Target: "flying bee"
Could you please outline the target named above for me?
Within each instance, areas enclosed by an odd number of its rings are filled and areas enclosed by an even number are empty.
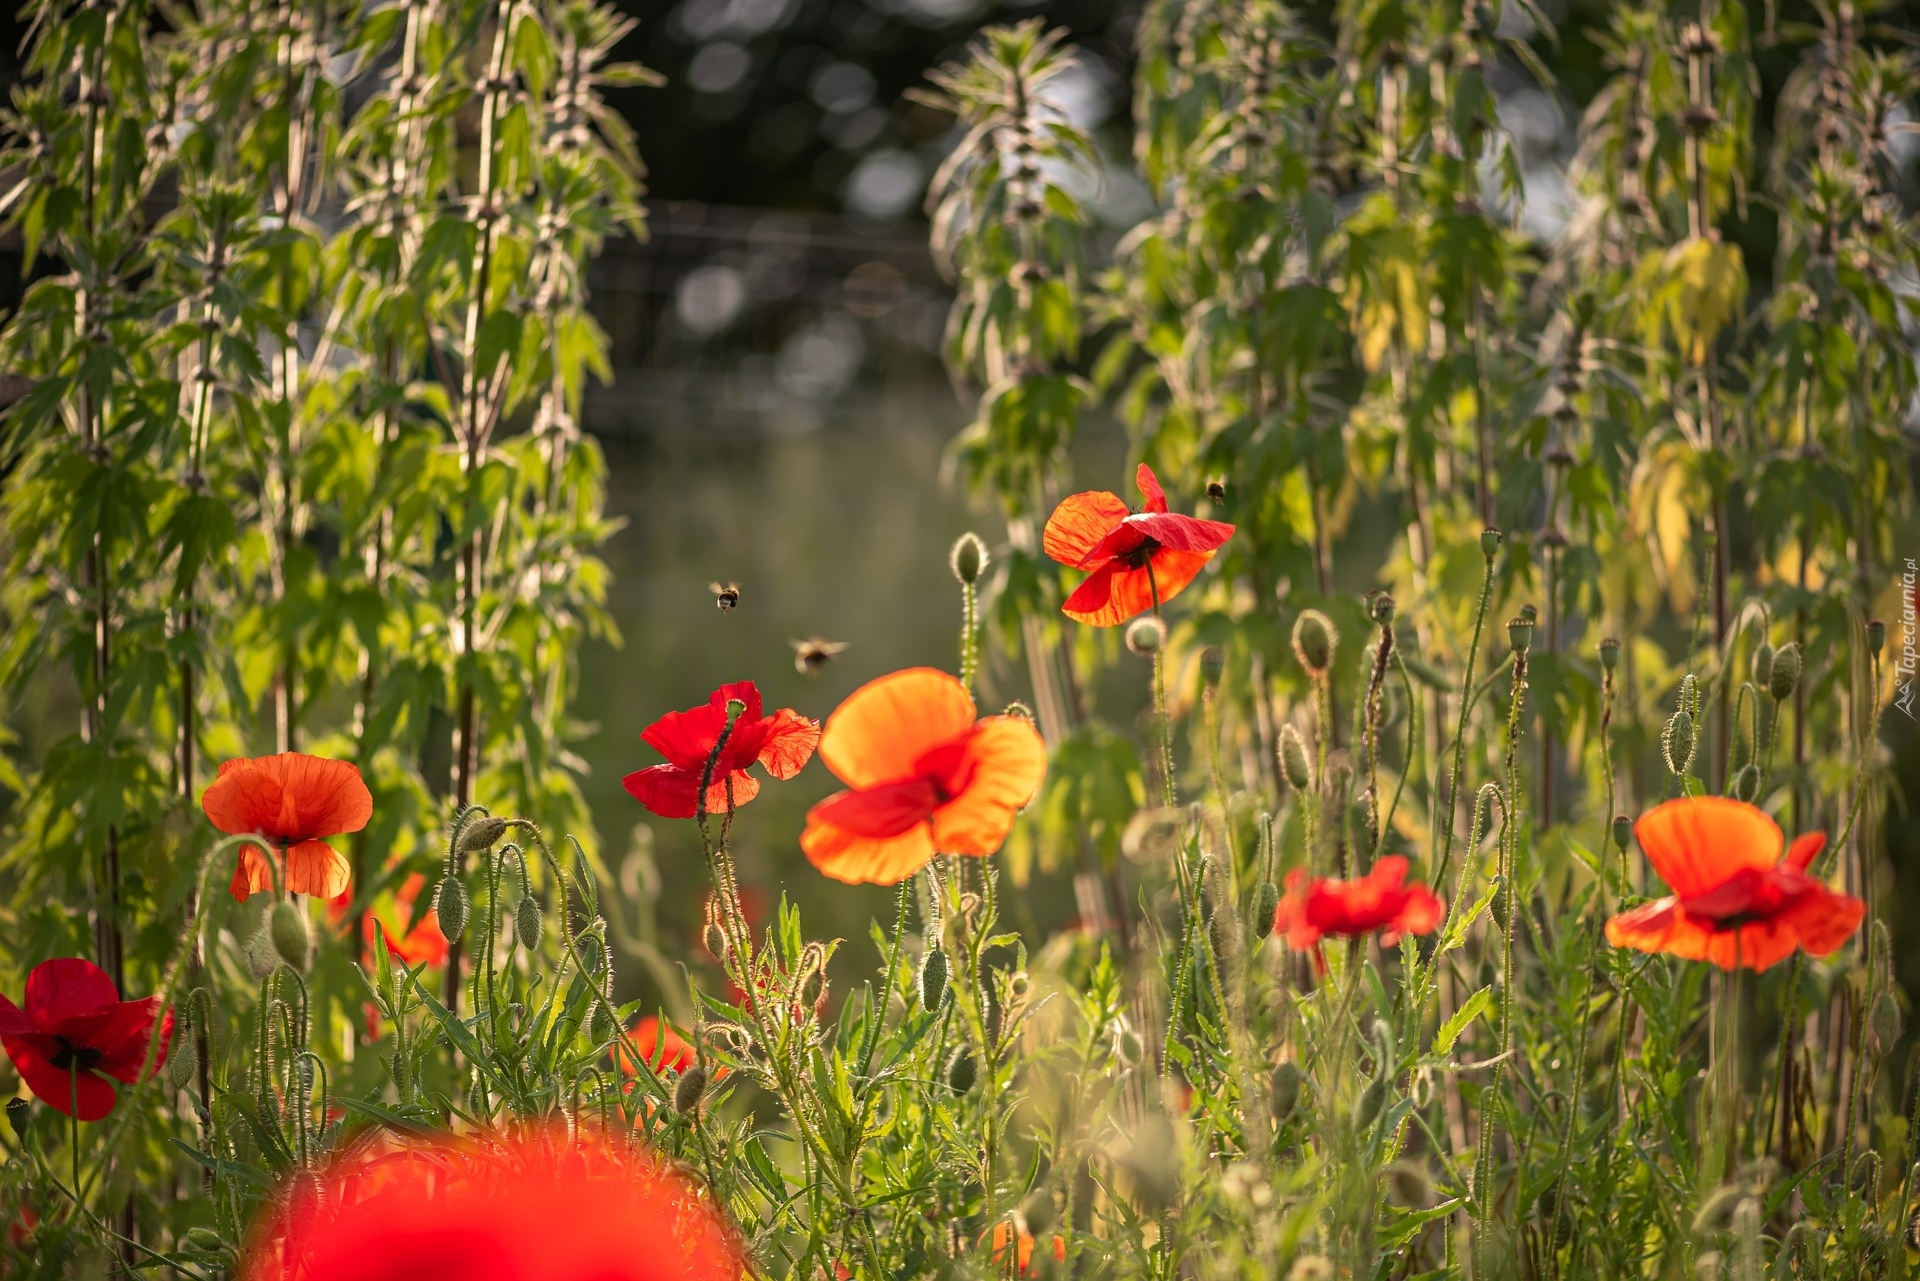
[[[739,604],[741,592],[737,584],[730,582],[725,584],[715,581],[709,583],[709,590],[713,594],[717,607],[724,613],[730,611]]]
[[[829,661],[848,647],[847,643],[831,641],[815,637],[810,639],[789,641],[795,652],[795,669],[803,675],[816,676]]]
[[[1223,479],[1214,478],[1207,481],[1206,486],[1206,493],[1209,500],[1217,504],[1225,502],[1226,494],[1226,485]]]

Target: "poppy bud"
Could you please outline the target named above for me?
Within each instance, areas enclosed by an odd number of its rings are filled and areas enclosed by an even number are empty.
[[[1225,660],[1224,652],[1217,647],[1210,646],[1203,650],[1200,659],[1200,668],[1203,681],[1207,688],[1217,688],[1223,675]]]
[[[273,948],[280,958],[297,971],[304,973],[311,961],[312,939],[306,916],[290,901],[282,898],[274,904],[269,916],[269,927]]]
[[[1495,557],[1504,539],[1504,534],[1497,528],[1489,527],[1484,529],[1480,537],[1480,545],[1484,556],[1489,562]]]
[[[1884,649],[1886,634],[1886,624],[1881,620],[1876,619],[1869,621],[1866,625],[1866,638],[1870,653],[1877,658]]]
[[[1535,625],[1534,620],[1523,615],[1511,619],[1507,625],[1510,644],[1515,651],[1524,653],[1530,649]]]
[[[924,957],[918,977],[919,998],[923,1008],[930,1011],[939,1009],[947,994],[949,963],[942,949],[936,946],[929,949]]]
[[[1304,741],[1294,726],[1287,725],[1282,728],[1279,740],[1278,754],[1283,773],[1290,786],[1300,791],[1306,790],[1311,782],[1309,763]]]
[[[1214,477],[1206,482],[1205,491],[1209,500],[1215,503],[1223,503],[1226,496],[1226,487],[1223,480]]]
[[[1599,652],[1601,664],[1604,671],[1611,673],[1616,670],[1620,651],[1620,643],[1616,638],[1608,637],[1600,641]]]
[[[262,927],[251,936],[245,948],[244,956],[249,972],[257,979],[264,979],[278,967],[279,959],[269,930],[264,923]]]
[[[1337,630],[1327,615],[1309,608],[1298,617],[1292,633],[1292,648],[1302,666],[1315,675],[1324,675],[1330,665],[1338,640]]]
[[[989,1045],[999,1042],[1002,1028],[1003,1015],[997,982],[992,975],[998,971],[989,974],[986,980],[981,986],[981,1014]]]
[[[613,1040],[617,1034],[615,1022],[612,1014],[604,1003],[596,1002],[589,1018],[588,1031],[590,1041],[596,1046],[603,1045]]]
[[[1390,625],[1396,616],[1397,604],[1392,596],[1381,590],[1375,590],[1367,593],[1366,602],[1369,616],[1373,622],[1382,627]]]
[[[1774,651],[1772,646],[1763,640],[1754,650],[1751,661],[1751,677],[1755,686],[1760,689],[1770,689],[1771,675],[1774,659]]]
[[[190,1024],[183,1019],[175,1031],[175,1039],[169,1048],[166,1064],[169,1082],[175,1090],[185,1090],[197,1075],[197,1048],[193,1037],[189,1036]]]
[[[223,1252],[225,1247],[217,1232],[205,1227],[188,1228],[183,1237],[184,1243],[193,1251],[203,1254],[214,1254]]]
[[[950,551],[950,567],[957,580],[965,585],[972,585],[977,582],[989,562],[988,552],[982,540],[975,533],[967,532],[960,536]]]
[[[1295,1108],[1300,1092],[1300,1073],[1296,1062],[1289,1059],[1276,1066],[1270,1078],[1270,1101],[1275,1124],[1283,1123]]]
[[[1409,1161],[1396,1162],[1389,1170],[1389,1180],[1395,1196],[1401,1205],[1416,1209],[1424,1208],[1427,1203],[1430,1185],[1425,1169],[1417,1163]]]
[[[28,1099],[16,1097],[6,1103],[6,1112],[9,1124],[17,1139],[24,1145],[28,1141],[31,1116],[31,1104]]]
[[[576,936],[575,942],[579,954],[581,969],[589,975],[598,972],[602,960],[600,939],[597,935],[590,933],[583,933]]]
[[[673,1107],[676,1113],[687,1115],[693,1112],[704,1093],[708,1080],[708,1071],[703,1065],[695,1064],[685,1069],[680,1075],[675,1085],[673,1096]]]
[[[473,820],[461,829],[457,844],[457,851],[462,854],[472,853],[488,849],[498,841],[508,827],[508,819],[489,815]]]
[[[1125,637],[1126,646],[1131,653],[1140,656],[1146,656],[1155,653],[1164,645],[1166,637],[1166,626],[1158,617],[1147,615],[1136,619],[1129,625]]]
[[[1492,878],[1491,885],[1492,893],[1489,902],[1490,913],[1496,925],[1504,932],[1507,927],[1507,909],[1505,887],[1506,879],[1504,875],[1497,874]]]
[[[1625,815],[1615,815],[1611,822],[1611,833],[1614,844],[1619,851],[1625,852],[1631,839],[1632,829],[1631,821]]]
[[[963,1095],[969,1092],[977,1080],[977,1067],[972,1051],[963,1048],[956,1052],[949,1064],[947,1072],[947,1083],[954,1094]]]
[[[1662,737],[1662,749],[1665,761],[1671,773],[1677,776],[1684,776],[1692,759],[1694,747],[1694,718],[1684,707],[1677,710],[1667,722]]]
[[[1769,691],[1776,702],[1783,702],[1792,696],[1801,676],[1802,668],[1802,652],[1796,643],[1788,642],[1775,651],[1769,682]]]
[[[520,898],[515,911],[515,933],[522,947],[530,952],[538,951],[543,935],[543,916],[539,900],[529,893]]]
[[[1356,1102],[1353,1114],[1353,1120],[1356,1130],[1365,1131],[1369,1129],[1381,1110],[1387,1096],[1387,1083],[1383,1080],[1372,1081]]]
[[[1760,774],[1758,768],[1751,762],[1737,770],[1729,783],[1728,794],[1738,800],[1752,804],[1756,799],[1760,782]]]
[[[1275,926],[1275,918],[1281,895],[1278,886],[1270,881],[1263,881],[1256,888],[1252,912],[1252,925],[1257,937],[1264,939],[1270,936]]]
[[[447,876],[441,881],[435,900],[435,911],[437,922],[444,936],[450,940],[456,940],[463,934],[469,908],[468,896],[463,883],[458,876]]]
[[[1882,992],[1872,1005],[1869,1017],[1868,1028],[1875,1053],[1884,1056],[1892,1051],[1901,1034],[1903,1021],[1897,1000],[1891,992]]]

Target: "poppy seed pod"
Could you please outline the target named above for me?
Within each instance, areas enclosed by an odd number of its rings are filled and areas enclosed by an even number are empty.
[[[1613,841],[1617,849],[1623,852],[1628,848],[1632,834],[1632,823],[1625,815],[1615,815],[1611,822],[1611,833]]]
[[[1166,626],[1158,617],[1149,615],[1135,619],[1128,627],[1125,636],[1125,643],[1130,652],[1139,656],[1151,655],[1161,649],[1166,640]]]
[[[1373,622],[1382,627],[1390,625],[1394,620],[1397,610],[1397,604],[1392,596],[1381,590],[1374,590],[1367,594],[1366,603],[1369,616]]]
[[[1200,658],[1200,669],[1203,681],[1207,688],[1217,688],[1224,674],[1225,654],[1217,647],[1210,646],[1202,651]]]
[[[1882,992],[1873,1003],[1869,1014],[1868,1031],[1874,1043],[1873,1047],[1876,1054],[1884,1057],[1892,1051],[1901,1034],[1903,1021],[1897,1000],[1891,992]]]
[[[1776,702],[1783,702],[1792,696],[1802,674],[1802,653],[1797,643],[1787,642],[1775,652],[1769,680],[1769,691]]]
[[[947,1072],[947,1083],[954,1094],[963,1095],[969,1092],[977,1080],[977,1067],[972,1051],[962,1048],[954,1056],[949,1064]]]
[[[1674,713],[1665,726],[1662,737],[1662,750],[1665,761],[1671,773],[1677,776],[1684,775],[1692,760],[1694,748],[1694,721],[1692,716],[1684,707]]]
[[[673,1107],[675,1112],[682,1115],[688,1115],[696,1109],[703,1095],[708,1082],[708,1070],[703,1066],[695,1063],[683,1071],[676,1082],[673,1094]]]
[[[1331,663],[1338,641],[1338,633],[1331,620],[1318,610],[1308,609],[1302,613],[1296,621],[1292,635],[1292,647],[1297,658],[1303,667],[1316,676],[1324,675]]]
[[[486,850],[495,844],[506,831],[508,820],[497,816],[487,815],[469,822],[461,830],[457,844],[458,852],[464,854]]]
[[[1510,620],[1507,625],[1508,634],[1511,647],[1516,651],[1524,653],[1530,649],[1535,626],[1534,620],[1522,615]]]
[[[438,924],[444,936],[450,940],[458,939],[463,934],[469,907],[467,892],[459,877],[449,875],[442,880],[436,894],[434,908]]]
[[[269,927],[273,948],[280,958],[297,971],[304,973],[311,961],[312,938],[306,917],[290,900],[282,899],[274,904],[269,916]]]
[[[17,1097],[7,1101],[6,1110],[9,1123],[17,1139],[24,1145],[28,1139],[31,1116],[31,1105],[28,1099]]]
[[[521,897],[516,907],[514,920],[516,936],[523,948],[530,952],[537,951],[543,939],[543,913],[538,899],[529,893]]]
[[[1765,690],[1770,688],[1774,654],[1773,646],[1763,640],[1756,647],[1751,658],[1751,678],[1756,688]]]
[[[1883,620],[1873,619],[1866,624],[1865,635],[1871,655],[1878,657],[1884,649],[1886,636],[1886,626]]]
[[[1616,638],[1606,637],[1599,644],[1599,654],[1602,667],[1605,672],[1612,673],[1617,669],[1620,650],[1620,643]]]
[[[1311,782],[1310,768],[1304,741],[1295,727],[1289,724],[1282,728],[1279,738],[1278,754],[1283,774],[1290,786],[1299,791],[1307,790]]]
[[[1297,1064],[1291,1059],[1276,1065],[1270,1080],[1270,1099],[1273,1117],[1276,1124],[1284,1122],[1294,1109],[1299,1098],[1301,1079]]]
[[[977,582],[989,563],[989,555],[984,543],[975,533],[967,532],[960,536],[951,549],[949,561],[951,570],[958,581],[970,586]]]
[[[1262,881],[1256,888],[1252,911],[1252,925],[1257,938],[1264,939],[1270,936],[1274,928],[1275,916],[1281,896],[1279,887],[1271,881]]]
[[[1504,533],[1497,528],[1489,527],[1482,530],[1480,537],[1480,544],[1483,555],[1487,560],[1491,561],[1497,553],[1504,540]]]
[[[923,960],[918,977],[918,987],[919,997],[923,1008],[930,1011],[939,1009],[947,994],[949,964],[943,949],[936,946],[928,950]]]

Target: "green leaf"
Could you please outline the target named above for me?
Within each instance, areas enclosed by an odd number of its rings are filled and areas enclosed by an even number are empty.
[[[1488,1007],[1491,997],[1491,984],[1473,993],[1440,1028],[1433,1043],[1433,1052],[1443,1055],[1448,1054],[1467,1027]]]

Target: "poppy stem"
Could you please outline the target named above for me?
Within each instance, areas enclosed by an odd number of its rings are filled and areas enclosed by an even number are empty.
[[[81,1198],[79,1108],[78,1074],[79,1070],[77,1057],[69,1061],[70,1087],[70,1108],[69,1113],[71,1181],[76,1208],[84,1211],[84,1205]]]
[[[1168,715],[1165,691],[1165,625],[1161,613],[1161,600],[1150,557],[1146,566],[1152,600],[1152,615],[1161,625],[1162,640],[1153,653],[1152,692],[1155,722],[1160,736],[1161,770],[1165,805],[1170,809],[1178,805],[1175,781],[1170,719]]]
[[[1475,695],[1474,680],[1478,652],[1492,596],[1495,557],[1499,543],[1498,538],[1490,539],[1483,533],[1482,540],[1483,550],[1490,540],[1494,547],[1484,553],[1485,564],[1482,587],[1476,613],[1474,631],[1462,677],[1460,703],[1454,740],[1454,762],[1443,813],[1441,858],[1432,882],[1435,886],[1444,886],[1453,853],[1455,820],[1462,777],[1464,773],[1466,731]]]

